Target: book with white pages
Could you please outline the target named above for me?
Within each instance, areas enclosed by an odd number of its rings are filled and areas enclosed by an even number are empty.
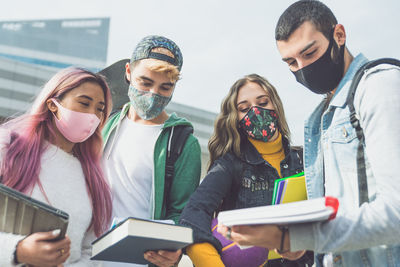
[[[120,262],[143,264],[150,263],[143,258],[146,251],[166,250],[175,251],[183,248],[193,243],[193,233],[191,228],[183,226],[152,220],[148,220],[130,217],[118,223],[110,230],[101,236],[92,243],[92,260]]]
[[[336,198],[327,196],[325,197],[301,201],[282,204],[233,210],[219,212],[218,219],[219,223],[227,226],[242,225],[271,224],[283,225],[320,221],[330,220],[335,218],[339,206],[339,202]]]

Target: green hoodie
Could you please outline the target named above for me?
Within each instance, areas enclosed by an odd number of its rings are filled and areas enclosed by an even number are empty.
[[[153,190],[152,194],[153,198],[150,203],[152,218],[158,220],[170,219],[177,223],[180,215],[190,196],[195,190],[199,184],[201,168],[201,152],[198,140],[191,134],[188,138],[184,146],[182,153],[175,163],[174,168],[174,175],[170,191],[169,202],[167,205],[163,205],[164,197],[165,166],[169,134],[172,128],[178,125],[192,125],[186,119],[178,117],[174,112],[164,123],[162,130],[156,141],[154,151],[154,161]],[[127,103],[120,112],[117,113],[109,119],[104,128],[102,133],[104,142],[104,152],[106,146],[110,146],[109,153],[113,150],[114,138],[118,138],[118,134],[119,126],[123,118],[125,118],[131,106]],[[104,155],[106,161],[109,155]]]

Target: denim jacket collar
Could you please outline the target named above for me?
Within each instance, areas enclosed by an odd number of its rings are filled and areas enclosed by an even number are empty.
[[[345,106],[348,93],[352,80],[359,68],[367,62],[368,62],[368,60],[363,54],[359,54],[354,58],[349,67],[343,78],[341,80],[339,84],[331,102],[329,106],[339,107],[343,107]]]

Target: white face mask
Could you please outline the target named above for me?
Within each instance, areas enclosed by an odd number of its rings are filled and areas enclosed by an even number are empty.
[[[73,143],[79,143],[83,142],[89,138],[95,131],[100,123],[100,119],[94,114],[90,113],[86,113],[73,111],[63,107],[60,103],[53,99],[53,101],[58,108],[60,119],[57,118],[53,112],[55,119],[56,127],[66,139]]]

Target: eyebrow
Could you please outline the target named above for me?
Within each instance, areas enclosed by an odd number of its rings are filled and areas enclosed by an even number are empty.
[[[144,80],[150,82],[155,82],[153,80],[145,76],[139,76],[138,78],[142,80]]]
[[[303,54],[306,51],[316,43],[315,39],[314,41],[313,41],[304,47],[299,53],[299,54]],[[290,57],[287,57],[289,58],[282,58],[283,61],[286,62],[294,58]]]
[[[93,101],[93,98],[90,97],[86,95],[79,95],[78,97],[87,99],[88,100]],[[101,101],[98,103],[102,105],[105,106],[105,102]]]
[[[145,81],[154,83],[154,80],[151,79],[145,76],[139,76],[138,78]],[[168,86],[173,86],[176,84],[174,83],[168,82],[166,83],[162,83],[163,86],[167,85]]]

